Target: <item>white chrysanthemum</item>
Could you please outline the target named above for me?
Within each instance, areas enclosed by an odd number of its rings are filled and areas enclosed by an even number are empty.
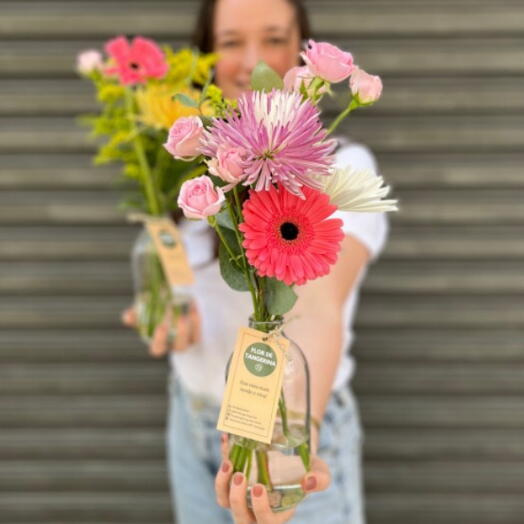
[[[331,203],[337,206],[339,210],[357,212],[377,212],[398,211],[397,200],[392,199],[382,200],[390,191],[390,186],[384,186],[384,180],[382,176],[377,176],[373,170],[369,169],[355,169],[349,166],[347,168],[336,168],[331,176],[320,176],[314,177],[323,185],[322,190],[329,195]]]

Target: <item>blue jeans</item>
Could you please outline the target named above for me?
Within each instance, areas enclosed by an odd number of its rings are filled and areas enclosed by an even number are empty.
[[[193,396],[184,391],[178,380],[170,381],[170,408],[167,435],[169,470],[174,508],[178,524],[233,524],[229,511],[218,506],[215,498],[214,479],[221,462],[220,436],[216,429],[219,406],[203,398]],[[332,478],[331,486],[325,491],[308,495],[297,507],[297,511],[288,524],[364,524],[361,472],[361,432],[358,412],[354,397],[349,389],[345,388],[333,393],[327,407],[320,434],[318,454],[330,467]]]

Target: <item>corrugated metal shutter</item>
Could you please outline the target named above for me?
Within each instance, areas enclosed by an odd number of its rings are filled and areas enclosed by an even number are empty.
[[[309,2],[317,35],[345,44],[368,70],[384,76],[385,98],[375,107],[347,122],[346,132],[374,148],[384,172],[402,203],[402,212],[393,218],[392,236],[384,258],[369,272],[357,324],[358,391],[366,432],[366,480],[370,524],[521,523],[524,512],[524,353],[523,202],[524,118],[524,5],[521,1],[443,0],[384,0],[322,1]],[[119,326],[119,313],[131,296],[127,254],[135,232],[116,209],[118,193],[113,170],[90,167],[92,150],[74,116],[94,108],[90,86],[75,77],[72,66],[77,50],[98,45],[113,33],[141,33],[177,44],[186,41],[193,19],[196,2],[71,0],[58,2],[19,0],[0,4],[0,522],[167,523],[171,519],[164,463],[165,363],[149,361],[136,337]]]

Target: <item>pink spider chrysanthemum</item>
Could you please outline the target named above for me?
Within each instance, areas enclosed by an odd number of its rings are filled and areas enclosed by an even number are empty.
[[[239,225],[239,229],[244,233],[244,246],[249,263],[256,268],[260,276],[274,277],[288,285],[301,284],[329,273],[331,265],[336,262],[341,242],[344,237],[341,220],[336,218],[328,218],[337,208],[329,202],[329,196],[314,189],[303,187],[304,199],[292,194],[282,187],[270,186],[269,191],[251,192],[249,198],[243,205],[243,214],[244,222]]]
[[[218,149],[224,143],[247,150],[248,155],[245,161],[245,174],[244,185],[255,184],[255,191],[268,190],[271,184],[280,183],[293,194],[303,197],[301,187],[306,186],[320,188],[319,183],[311,175],[328,175],[333,161],[332,154],[336,146],[336,140],[326,140],[327,132],[322,126],[319,117],[319,111],[309,100],[303,100],[300,93],[275,90],[269,93],[254,91],[243,93],[238,100],[238,113],[234,112],[225,119],[214,119],[212,127],[205,132],[202,142],[202,153],[212,158],[216,157]]]

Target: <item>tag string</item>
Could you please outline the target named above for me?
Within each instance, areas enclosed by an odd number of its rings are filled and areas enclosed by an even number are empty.
[[[268,341],[273,343],[278,346],[281,351],[284,352],[287,346],[281,343],[281,338],[284,336],[283,333],[284,328],[291,322],[299,317],[296,315],[284,320],[283,320],[282,324],[277,328],[269,333],[261,340],[265,342]]]

